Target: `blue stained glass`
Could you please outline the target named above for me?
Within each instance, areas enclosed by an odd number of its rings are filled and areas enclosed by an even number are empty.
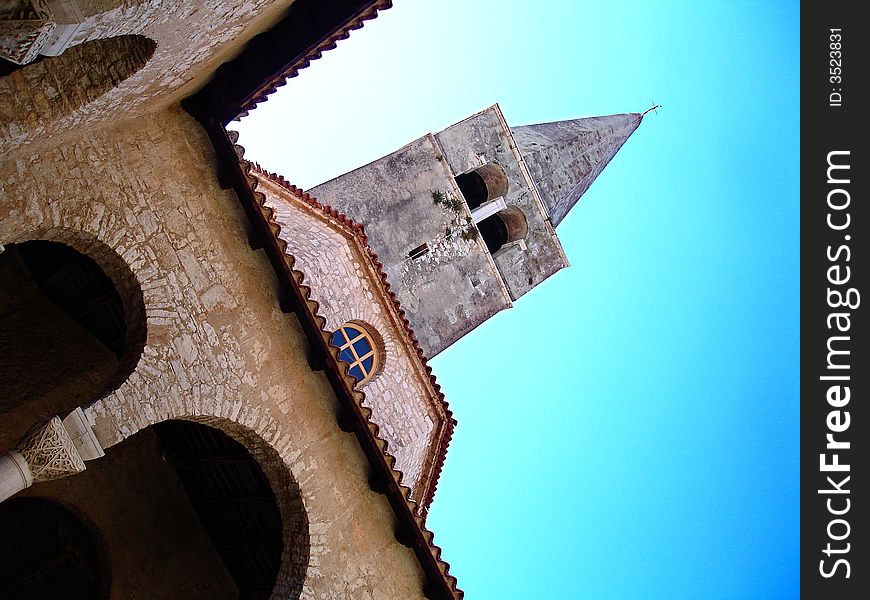
[[[333,333],[332,338],[332,344],[338,347],[340,347],[346,343],[343,335],[339,329]]]
[[[347,325],[343,326],[343,327],[349,340],[352,340],[362,334],[358,329]]]
[[[362,338],[353,344],[358,356],[362,357],[367,354],[371,351],[371,346],[366,338]]]
[[[349,363],[353,363],[355,359],[349,347],[340,352],[339,359],[345,362]]]
[[[362,361],[363,370],[367,373],[371,373],[373,367],[373,363],[374,357],[370,357]]]
[[[362,371],[359,366],[360,365],[356,365],[349,370],[349,374],[353,376],[358,380],[356,381],[361,381],[364,377]]]

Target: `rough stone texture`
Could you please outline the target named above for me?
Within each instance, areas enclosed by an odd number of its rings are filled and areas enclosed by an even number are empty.
[[[454,174],[461,174],[490,162],[495,162],[504,169],[508,179],[508,192],[504,199],[508,207],[514,206],[521,210],[528,223],[528,232],[525,238],[526,249],[516,246],[505,247],[495,255],[495,262],[512,300],[516,300],[560,269],[569,265],[552,225],[547,220],[547,216],[524,167],[498,105],[494,105],[451,126],[435,135],[443,149],[446,162]]]
[[[60,57],[46,58],[0,80],[0,131],[14,136],[29,129],[43,129],[92,102],[141,69],[153,55],[156,46],[153,40],[140,35],[123,35],[83,43],[69,49]]]
[[[311,372],[306,357],[307,341],[295,317],[283,314],[278,307],[273,271],[262,253],[251,251],[246,242],[244,217],[233,193],[219,188],[212,147],[198,124],[175,105],[163,111],[97,131],[72,132],[54,145],[20,155],[4,155],[0,167],[0,241],[9,244],[30,239],[59,239],[84,253],[94,239],[122,258],[142,289],[148,338],[135,370],[114,392],[88,406],[85,414],[109,455],[114,445],[156,422],[172,418],[192,418],[220,428],[261,455],[274,490],[285,480],[298,485],[309,525],[310,551],[301,598],[422,598],[423,574],[414,554],[394,539],[395,517],[384,497],[369,490],[368,464],[353,434],[341,432],[336,423],[337,401],[324,375]],[[277,598],[294,583],[286,580],[273,596]],[[294,565],[286,565],[281,574],[292,572]],[[19,438],[24,431],[9,432]]]
[[[340,208],[358,222],[365,224],[372,246],[381,259],[427,355],[434,356],[563,267],[568,263],[497,105],[472,116],[436,134],[425,136],[381,159],[311,189],[310,193],[324,202]],[[505,203],[522,211],[528,223],[525,251],[518,245],[508,245],[491,257],[471,220],[471,213],[454,178],[489,163],[499,164],[509,179]],[[407,253],[425,242],[430,251],[413,260]],[[449,202],[434,202],[433,191]],[[450,199],[461,199],[452,209]]]
[[[455,211],[434,202],[432,193],[437,192],[446,197],[462,197],[434,137],[429,135],[412,142],[394,153],[309,190],[319,201],[339,208],[356,221],[365,225],[371,246],[378,255],[427,356],[432,357],[496,313],[510,306],[510,299],[485,244],[480,238],[468,236],[470,213],[464,204]],[[430,250],[418,258],[409,258],[409,252],[425,242]]]
[[[327,319],[326,328],[333,331],[348,321],[359,321],[377,332],[383,340],[381,372],[363,386],[367,405],[372,409],[374,421],[379,425],[382,437],[388,442],[390,451],[397,459],[396,468],[403,473],[403,483],[412,489],[415,500],[425,497],[425,487],[435,483],[429,480],[443,432],[436,428],[435,423],[445,424],[446,418],[428,374],[422,369],[414,351],[402,337],[403,328],[390,300],[380,291],[379,276],[364,253],[333,219],[267,178],[259,176],[258,190],[266,195],[266,202],[275,212],[275,221],[281,226],[288,253],[296,258],[296,267],[305,274],[306,282],[312,289],[311,297],[320,304],[319,314]]]
[[[550,216],[554,227],[560,223],[643,120],[641,114],[631,113],[538,124],[511,128],[514,138]]]
[[[108,56],[101,50],[77,59],[75,46],[59,57],[28,65],[6,77],[0,77],[0,156],[9,156],[26,145],[31,152],[34,142],[43,142],[51,135],[52,142],[78,127],[94,127],[136,117],[178,101],[202,85],[220,64],[237,53],[251,37],[271,26],[291,4],[291,0],[258,1],[188,0],[160,1],[101,0],[85,5],[88,17],[72,43],[132,35],[143,36],[156,43],[156,49],[150,59],[140,65],[141,52],[136,48],[125,58],[123,49],[113,47]],[[62,74],[57,86],[53,74]],[[123,72],[112,65],[124,64]],[[88,73],[97,74],[93,81]]]

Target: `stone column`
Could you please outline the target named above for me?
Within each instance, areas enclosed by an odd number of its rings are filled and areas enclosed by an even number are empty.
[[[85,420],[81,409],[77,408],[62,421],[56,415],[46,423],[34,429],[18,444],[17,448],[0,455],[0,502],[37,482],[48,481],[61,478],[84,471],[86,467],[84,461],[94,459],[104,455],[103,449]]]

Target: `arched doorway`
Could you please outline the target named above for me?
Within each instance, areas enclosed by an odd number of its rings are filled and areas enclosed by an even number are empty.
[[[300,597],[309,561],[309,525],[298,485],[277,453],[252,431],[226,420],[212,421],[212,426],[189,420],[169,420],[146,428],[107,449],[104,457],[90,462],[86,470],[73,476],[38,484],[0,505],[35,501],[34,495],[68,506],[87,518],[102,547],[100,569],[93,560],[79,570],[94,577],[73,573],[63,586],[75,592],[64,597],[95,599],[90,581],[102,582],[111,571],[110,597],[146,597],[152,600],[292,600]],[[50,533],[35,529],[30,545],[48,550],[16,556],[15,569],[26,573],[51,573],[60,551]],[[62,596],[52,595],[36,596],[5,594],[0,590],[3,600],[30,600]],[[18,579],[0,568],[0,582]],[[5,552],[17,552],[6,544],[6,538],[0,537]],[[77,545],[67,549],[75,557]],[[4,525],[0,517],[0,534]]]
[[[161,448],[163,460],[173,467],[196,514],[237,588],[239,600],[268,600],[275,589],[284,551],[284,527],[276,496],[266,475],[254,456],[240,443],[218,429],[190,421],[172,420],[154,426]],[[307,544],[302,547],[288,548],[288,553],[296,563],[303,557],[298,556],[301,552],[307,561]],[[298,532],[307,538],[307,526],[305,531]],[[301,511],[301,502],[295,507]]]
[[[62,598],[72,600],[101,600],[109,596],[109,580],[102,544],[92,528],[71,511],[61,505],[43,498],[19,497],[0,504],[0,596],[6,600],[33,600],[45,598]]]
[[[112,272],[111,278],[94,259],[65,244],[51,241],[34,240],[7,245],[0,256],[0,419],[4,424],[0,437],[0,446],[11,447],[33,424],[56,414],[63,414],[91,402],[120,385],[134,369],[144,347],[146,327],[141,289],[122,259],[104,245],[91,241],[88,246]]]

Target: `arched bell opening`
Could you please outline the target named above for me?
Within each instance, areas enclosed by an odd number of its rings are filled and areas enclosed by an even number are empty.
[[[6,245],[0,257],[0,419],[4,424],[0,437],[0,445],[10,447],[34,424],[56,414],[63,414],[97,399],[121,384],[134,369],[144,347],[146,327],[141,289],[122,259],[108,247],[93,241],[88,243],[89,249],[102,263],[68,245],[53,241],[34,240]],[[113,274],[110,278],[102,264]]]
[[[35,497],[17,497],[0,504],[0,598],[7,600],[31,600],[41,598],[63,598],[67,600],[103,600],[109,598],[110,581],[104,546],[92,526],[66,507],[46,499]]]
[[[518,207],[510,206],[490,216],[478,223],[478,228],[490,254],[494,254],[506,245],[510,243],[525,239],[528,233],[528,223],[524,213]]]
[[[473,210],[484,203],[506,195],[508,191],[508,178],[502,167],[495,163],[488,163],[472,171],[456,176],[455,180],[470,209]]]

